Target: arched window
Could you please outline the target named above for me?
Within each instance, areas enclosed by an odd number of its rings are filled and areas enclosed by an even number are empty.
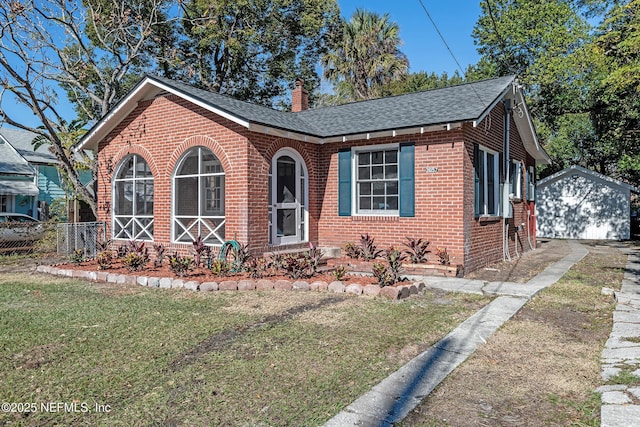
[[[196,147],[189,150],[178,163],[173,178],[173,242],[191,243],[197,236],[201,236],[205,243],[216,245],[224,243],[225,239],[225,174],[220,161],[211,150],[204,147]]]
[[[118,166],[113,183],[113,196],[114,200],[113,213],[113,237],[117,239],[140,240],[153,241],[154,181],[150,168],[146,161],[140,155],[130,155]]]

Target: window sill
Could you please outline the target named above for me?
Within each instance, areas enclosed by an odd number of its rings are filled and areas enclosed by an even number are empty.
[[[378,221],[391,222],[395,222],[399,221],[399,216],[391,215],[352,215],[351,218],[352,221]]]
[[[481,224],[486,224],[498,222],[503,218],[499,216],[494,216],[484,215],[486,216],[481,216],[477,218],[476,218],[479,222]]]

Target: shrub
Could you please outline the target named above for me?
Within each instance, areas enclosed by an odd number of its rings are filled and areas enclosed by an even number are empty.
[[[194,259],[196,268],[201,266],[202,257],[205,253],[207,247],[204,242],[201,236],[199,234],[192,242],[193,249],[194,255]]]
[[[112,267],[113,257],[113,252],[105,250],[104,250],[97,255],[96,259],[98,266],[99,270],[106,270]]]
[[[372,267],[372,271],[373,275],[377,280],[379,286],[383,287],[393,285],[395,282],[391,278],[389,274],[387,266],[381,262],[375,262]]]
[[[439,259],[440,264],[445,265],[449,265],[450,263],[450,257],[447,251],[446,247],[438,247],[436,253]]]
[[[82,263],[85,259],[85,256],[84,249],[77,249],[70,255],[70,259],[73,263],[78,264]]]
[[[284,256],[282,268],[289,278],[296,280],[302,278],[310,277],[312,275],[311,270],[310,262],[308,257],[303,254],[288,254]]]
[[[317,272],[321,262],[322,257],[324,254],[324,252],[316,247],[313,243],[309,242],[309,250],[304,253],[304,255],[307,259],[309,268],[309,275],[312,276]]]
[[[427,248],[430,242],[422,239],[415,239],[410,237],[406,237],[408,242],[404,243],[407,248],[404,252],[408,255],[412,263],[418,264],[427,262],[427,253],[431,253]]]
[[[128,252],[132,252],[144,257],[149,258],[149,251],[147,247],[145,245],[145,241],[140,241],[132,240],[128,242]]]
[[[350,258],[354,259],[358,259],[361,258],[361,249],[352,242],[347,242],[344,247],[345,254]]]
[[[226,276],[230,271],[232,267],[231,263],[230,263],[225,260],[220,259],[216,259],[211,262],[210,270],[213,274],[217,276]]]
[[[361,256],[365,261],[369,261],[377,258],[381,255],[382,251],[377,249],[377,247],[374,242],[375,239],[371,237],[368,233],[361,235],[360,244],[360,250]]]
[[[343,265],[338,265],[340,266],[336,266],[334,271],[333,272],[334,278],[338,281],[342,281],[345,277],[347,273],[347,268]]]
[[[126,266],[129,271],[138,271],[142,270],[149,260],[149,258],[143,254],[131,251],[122,260],[123,264]]]
[[[248,271],[249,267],[249,262],[252,257],[249,248],[247,244],[239,244],[238,250],[235,253],[234,258],[232,262],[232,267],[233,271],[238,272],[244,272]]]
[[[262,258],[256,259],[258,258],[253,258],[248,262],[246,267],[250,277],[254,279],[258,279],[262,278],[266,275],[270,267],[269,263],[266,259]]]
[[[384,253],[387,264],[380,262],[373,263],[372,272],[381,287],[389,286],[407,279],[401,276],[401,266],[406,257],[403,253],[394,247],[389,247]]]
[[[187,276],[190,271],[194,269],[194,263],[193,258],[189,257],[184,257],[174,253],[175,254],[169,257],[169,266],[172,272],[181,277]]]
[[[285,255],[281,253],[277,252],[275,252],[271,257],[270,261],[270,265],[273,269],[278,270],[280,270],[284,268],[285,260]]]
[[[166,248],[161,244],[154,244],[153,247],[155,254],[155,258],[153,263],[156,268],[159,268],[163,263],[165,256]]]
[[[139,271],[143,269],[150,259],[149,255],[149,251],[145,244],[145,242],[132,240],[128,242],[126,249],[126,253],[122,259],[123,264],[131,271]]]
[[[97,242],[97,248],[100,252],[107,251],[109,248],[112,242],[112,240],[108,239],[106,240],[105,240]]]

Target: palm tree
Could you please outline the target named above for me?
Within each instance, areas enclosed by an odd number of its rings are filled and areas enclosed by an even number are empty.
[[[357,9],[350,20],[342,22],[342,33],[330,51],[322,57],[322,63],[324,70],[323,76],[333,83],[337,96],[345,101],[371,99],[380,96],[380,89],[392,81],[403,78],[407,73],[409,64],[406,55],[399,50],[401,42],[399,35],[399,26],[390,20],[389,14],[380,15],[361,9]]]

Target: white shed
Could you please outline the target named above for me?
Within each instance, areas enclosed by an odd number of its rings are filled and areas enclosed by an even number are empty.
[[[536,194],[537,232],[538,237],[609,240],[625,240],[630,238],[630,200],[631,192],[637,192],[636,188],[620,181],[578,166],[571,167],[538,181]]]

